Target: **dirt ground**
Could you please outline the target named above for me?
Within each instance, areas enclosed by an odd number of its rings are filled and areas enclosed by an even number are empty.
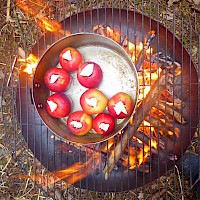
[[[13,61],[13,52],[17,46],[21,46],[24,42],[23,35],[27,33],[29,29],[33,30],[33,37],[37,34],[34,29],[32,24],[35,22],[34,16],[23,12],[17,7],[14,0],[0,0],[0,76],[0,88],[1,86],[0,95],[0,199],[4,200],[15,199],[25,200],[48,199],[52,199],[51,190],[47,195],[45,191],[38,187],[29,179],[17,179],[19,178],[12,179],[10,178],[12,174],[21,173],[19,165],[14,158],[9,145],[8,140],[10,140],[8,132],[13,130],[5,129],[5,125],[3,122],[3,114],[1,108],[1,106],[6,104],[12,101],[9,100],[10,96],[6,96],[2,97],[2,93],[5,85],[5,76],[8,76],[8,69]],[[167,7],[190,24],[196,33],[197,37],[200,33],[200,0],[193,1],[191,0],[171,0],[169,1],[161,0],[155,2],[158,2],[162,5]],[[158,193],[156,182],[153,183],[153,187],[151,187],[153,194],[153,199],[167,199],[177,199],[176,195],[173,190],[173,181],[169,181],[173,178],[173,173],[169,173],[168,178],[168,187],[166,191],[165,185],[166,177],[162,177],[160,190]],[[89,193],[81,190],[82,199],[136,199],[136,193],[134,190],[127,193],[116,195],[112,193],[108,194],[100,195],[96,193],[90,192]],[[53,195],[56,199],[80,199],[80,190],[72,187],[66,191],[62,190],[58,187]],[[176,181],[180,184],[177,187],[180,192],[181,185],[181,181],[184,181],[185,189],[184,195],[181,199],[195,199],[192,188],[191,190],[189,181],[179,174],[180,173],[177,169],[177,172],[180,176],[181,180]],[[57,5],[56,10],[63,9],[62,4],[64,0],[57,0],[53,1],[46,1],[50,4]],[[198,145],[197,145],[199,136],[196,134],[193,142],[191,148],[194,151],[198,152]],[[197,62],[198,48],[197,43],[193,53],[196,64]],[[11,108],[7,109],[8,115],[6,120],[11,124],[13,119],[9,114]],[[139,199],[143,199],[143,189],[139,190],[137,198]],[[31,39],[27,39],[27,49],[32,47]],[[147,194],[144,199],[150,199],[149,193],[147,184],[146,189]],[[141,3],[146,1],[137,1],[138,7],[142,9]],[[32,153],[26,149],[27,154],[33,157]],[[184,41],[186,46],[190,45],[187,39]],[[76,195],[74,198],[71,194],[72,190]],[[77,1],[71,1],[74,6]],[[144,6],[149,7],[149,1]],[[39,35],[42,34],[42,30],[39,30]],[[167,14],[162,11],[162,15]],[[88,2],[89,5],[89,1],[85,0],[84,2]],[[100,5],[103,1],[99,1]],[[119,1],[112,1],[115,3]],[[60,196],[62,192],[62,198]]]

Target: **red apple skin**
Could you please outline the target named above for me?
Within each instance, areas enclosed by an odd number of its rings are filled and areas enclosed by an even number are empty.
[[[44,78],[44,82],[48,89],[54,92],[64,92],[68,89],[70,85],[71,77],[68,72],[61,68],[59,68],[53,67],[55,68],[51,68],[47,71],[46,72]],[[57,75],[61,76],[53,83],[50,83],[50,80],[52,75]]]
[[[67,126],[70,132],[71,131],[74,135],[81,136],[82,136],[88,133],[92,128],[93,124],[93,120],[91,116],[92,115],[89,115],[82,111],[76,111],[72,113],[71,112],[67,120]],[[81,122],[82,123],[82,127],[80,128],[76,128],[71,124],[69,124],[73,121]]]
[[[116,94],[109,99],[108,106],[108,110],[110,114],[114,117],[118,119],[122,119],[125,118],[130,117],[133,111],[134,107],[134,103],[132,98],[128,94],[123,92],[120,92]],[[119,102],[120,101],[122,101],[126,108],[127,114],[126,114],[122,112],[118,115],[116,113],[114,109],[115,104]]]
[[[115,126],[115,118],[109,114],[107,113],[102,113],[98,114],[94,119],[93,122],[93,128],[98,134],[105,135],[110,133],[114,130]],[[104,130],[99,127],[99,125],[102,123],[108,124],[110,125],[107,131]]]
[[[88,114],[98,114],[104,111],[107,106],[108,100],[108,98],[99,90],[95,88],[94,88],[86,90],[81,96],[80,99],[80,104],[84,112]],[[97,100],[97,106],[95,107],[91,106],[87,104],[85,99],[87,98],[89,99],[94,98],[98,99]]]
[[[48,112],[52,117],[57,118],[61,118],[65,117],[70,113],[72,106],[71,107],[71,102],[68,96],[62,93],[56,93],[52,94],[52,95],[48,97],[47,101],[52,101],[57,104],[57,108],[52,112],[50,108],[48,103],[46,103],[46,108]]]
[[[68,47],[66,48],[60,53],[59,58],[60,63],[63,69],[69,72],[73,72],[77,70],[78,70],[78,69],[81,65],[83,62],[83,58],[80,52],[76,49],[71,47]],[[67,60],[62,57],[63,54],[68,51],[69,49],[71,54],[72,60]]]
[[[87,88],[94,88],[98,86],[101,82],[103,78],[103,73],[101,68],[97,63],[93,62],[86,62],[81,65],[82,66],[78,69],[77,78],[78,80],[81,85]],[[94,64],[94,66],[93,73],[89,76],[84,76],[80,75],[81,71],[89,64]]]

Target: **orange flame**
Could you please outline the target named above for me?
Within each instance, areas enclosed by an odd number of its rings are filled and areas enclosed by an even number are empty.
[[[76,163],[70,167],[63,170],[59,170],[53,173],[51,172],[44,174],[30,175],[30,176],[22,174],[12,176],[14,177],[12,178],[21,178],[25,179],[29,178],[34,181],[39,185],[43,186],[44,187],[49,186],[53,184],[62,180],[66,181],[67,185],[69,186],[78,181],[79,181],[84,178],[96,169],[97,166],[99,165],[101,157],[100,156],[98,152],[97,152],[93,154],[92,154],[90,159],[87,162],[83,163],[80,162]]]
[[[59,32],[63,33],[63,31],[61,28],[61,27],[60,23],[55,20],[52,20],[47,17],[47,10],[48,12],[48,13],[52,11],[49,5],[48,6],[48,2],[44,0],[45,1],[37,0],[33,1],[29,0],[24,1],[20,0],[17,0],[16,3],[17,6],[22,9],[26,12],[34,16],[38,22],[37,25],[42,28],[48,31],[53,32]]]
[[[62,34],[61,26],[62,25],[55,20],[48,19],[48,18],[41,14],[39,14],[38,16],[37,14],[38,20],[39,18],[37,25],[43,29],[44,29],[51,32],[61,32]]]
[[[147,153],[141,148],[136,149],[134,148],[130,148],[129,151],[129,155],[128,157],[124,159],[123,164],[125,166],[129,166],[130,171],[131,170],[134,170],[135,168],[139,168],[141,164],[145,163],[146,159],[148,155],[148,153]],[[144,150],[146,150],[145,147]]]
[[[112,30],[108,25],[106,28],[106,33],[107,37],[109,37],[115,41],[115,42],[120,43],[121,41],[121,34],[117,31],[115,29],[115,32],[113,28]]]
[[[114,138],[110,138],[107,143],[107,144],[104,148],[103,150],[106,151],[110,150],[114,143]]]
[[[34,70],[35,70],[39,59],[34,55],[33,54],[29,54],[27,58],[26,59],[22,58],[19,58],[18,60],[19,62],[23,62],[23,66],[25,66],[25,69],[23,71],[30,75],[33,74]]]

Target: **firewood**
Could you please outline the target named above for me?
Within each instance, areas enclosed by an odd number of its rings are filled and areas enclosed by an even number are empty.
[[[171,107],[168,105],[164,103],[159,101],[160,102],[156,101],[155,103],[155,107],[156,107],[161,110],[167,114],[172,115],[170,116],[175,117],[173,118],[177,120],[175,121],[177,121],[181,124],[185,124],[187,123],[184,118],[181,114],[181,113],[176,110],[172,107]]]
[[[105,168],[104,167],[105,179],[107,180],[114,167],[116,162],[118,162],[119,159],[127,145],[130,138],[134,136],[134,134],[137,130],[140,125],[144,119],[144,118],[148,113],[159,97],[161,93],[164,88],[165,80],[166,78],[164,72],[159,79],[151,86],[151,90],[150,91],[146,96],[142,102],[138,107],[134,116],[133,121],[133,125],[129,126],[122,136],[120,141],[116,144],[115,148],[111,153],[107,161]]]
[[[150,148],[149,153],[150,154],[154,154],[159,156],[164,159],[173,160],[171,161],[177,160],[177,156],[173,154],[168,155],[168,153],[163,150],[160,149],[160,150],[154,148]],[[130,142],[132,146],[139,148],[145,149],[144,148],[144,144],[139,143],[135,141],[131,140]],[[172,142],[171,140],[170,143]]]
[[[153,127],[159,127],[159,130],[163,135],[166,131],[166,127],[163,127],[160,120],[152,116],[150,117],[148,114],[145,119],[146,121],[150,123]]]

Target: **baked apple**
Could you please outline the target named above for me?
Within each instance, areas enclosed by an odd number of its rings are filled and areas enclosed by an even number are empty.
[[[78,70],[78,69],[81,65],[83,62],[83,58],[80,52],[76,49],[71,47],[68,47],[66,48],[60,53],[59,58],[60,63],[63,69],[64,69],[69,72],[73,72],[77,70]]]
[[[86,90],[81,96],[80,99],[80,103],[83,110],[85,112],[88,114],[98,114],[102,112],[103,112],[106,107],[108,102],[108,98],[99,90],[95,88],[94,88]]]
[[[71,113],[68,118],[67,121],[67,126],[70,131],[74,134],[80,136],[87,134],[92,128],[92,117],[88,114],[82,111],[76,111],[72,113]]]
[[[98,86],[101,82],[103,77],[103,73],[101,67],[97,64],[93,62],[86,62],[81,65],[82,66],[78,69],[77,78],[78,80],[81,85],[87,88],[94,88]]]
[[[111,97],[108,103],[108,110],[111,115],[116,118],[121,119],[131,116],[132,113],[134,108],[134,103],[132,98],[128,94],[123,92],[120,92]]]
[[[93,128],[98,134],[102,134],[103,135],[107,134],[113,131],[115,127],[115,121],[114,117],[107,113],[101,113],[99,114],[94,118],[93,123]]]
[[[59,68],[53,67],[55,68],[50,68],[45,74],[44,78],[44,82],[48,89],[54,92],[65,92],[69,87],[71,78],[68,72],[61,68]]]
[[[55,93],[48,97],[46,104],[46,108],[48,112],[52,117],[59,118],[65,117],[70,113],[71,109],[71,102],[68,96],[62,93]]]

